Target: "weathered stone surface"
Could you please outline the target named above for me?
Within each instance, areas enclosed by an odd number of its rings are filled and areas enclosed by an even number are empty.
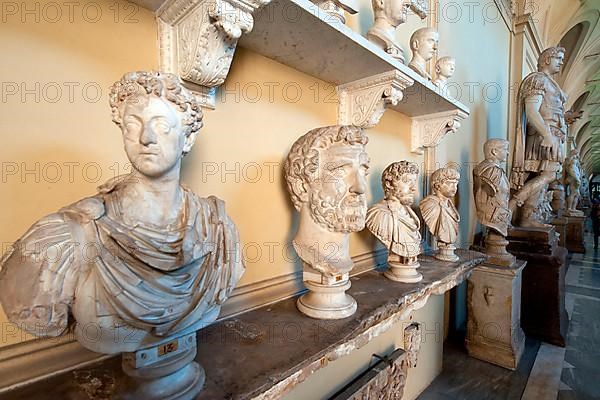
[[[465,343],[470,356],[510,369],[516,369],[524,349],[525,336],[520,325],[521,303],[521,275],[526,262],[520,260],[510,267],[498,266],[486,263],[482,264],[476,268],[468,281],[468,314],[467,335]]]
[[[297,312],[294,297],[215,324],[198,332],[198,355],[196,360],[204,366],[207,375],[206,384],[198,399],[202,400],[235,399],[278,399],[300,382],[332,361],[353,351],[389,329],[397,322],[407,318],[412,311],[424,306],[430,295],[442,294],[466,279],[476,266],[484,262],[485,256],[477,251],[456,250],[460,260],[454,263],[440,261],[428,255],[423,255],[419,258],[423,280],[417,284],[398,283],[385,278],[381,271],[370,271],[352,278],[352,286],[348,293],[358,300],[358,310],[352,317],[340,320],[319,320],[308,318]],[[2,399],[13,400],[29,399],[44,400],[55,400],[59,398],[88,399],[73,379],[73,371],[11,393]],[[128,384],[115,359],[110,359],[92,367],[78,370],[79,374],[89,371],[92,376],[106,376],[115,393]]]
[[[585,253],[584,230],[585,216],[566,216],[565,236],[565,246],[569,252],[580,253]]]
[[[557,245],[557,236],[553,228],[520,228],[510,229],[508,239],[510,243],[507,249],[519,259],[527,261],[527,266],[524,270],[522,281],[521,310],[521,325],[527,336],[533,336],[549,343],[564,347],[568,323],[568,319],[565,307],[565,277],[568,266],[566,249]]]
[[[330,400],[367,400],[371,399],[384,400],[394,400],[402,398],[408,370],[407,354],[401,349],[396,349],[390,356],[380,360],[371,368],[362,374],[350,384],[332,397]]]

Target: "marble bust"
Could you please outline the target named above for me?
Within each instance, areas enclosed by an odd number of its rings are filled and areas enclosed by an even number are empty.
[[[366,226],[372,234],[385,245],[388,250],[388,263],[389,269],[384,273],[387,278],[397,281],[410,283],[422,281],[422,275],[416,271],[419,266],[417,257],[421,252],[420,220],[411,207],[417,190],[418,168],[416,164],[406,161],[391,163],[382,173],[382,182],[385,198],[371,207],[367,213]]]
[[[439,34],[434,28],[425,27],[417,30],[410,36],[410,45],[412,53],[412,58],[409,64],[409,66],[421,76],[431,81],[431,76],[426,69],[426,63],[433,58],[434,55],[437,50],[439,41]]]
[[[441,91],[445,92],[448,79],[452,77],[455,71],[455,58],[450,56],[445,56],[437,60],[436,65],[436,71],[437,75],[435,80],[433,82]]]
[[[582,216],[584,215],[583,211],[577,209],[577,206],[581,197],[581,188],[582,178],[581,167],[579,161],[579,152],[577,149],[573,149],[565,160],[564,171],[564,186],[567,191],[566,208],[565,214],[569,216]]]
[[[564,61],[565,49],[561,47],[551,47],[542,52],[538,61],[538,70],[525,77],[520,86],[518,96],[518,115],[511,173],[510,177],[511,189],[510,207],[513,212],[513,224],[522,227],[546,227],[547,225],[540,221],[536,212],[543,196],[543,189],[556,179],[564,160],[563,146],[567,132],[567,125],[579,115],[570,111],[566,112],[564,106],[567,100],[567,95],[553,78],[560,71]]]
[[[115,177],[98,188],[98,193],[67,206],[39,220],[20,238],[3,258],[0,265],[0,301],[9,319],[23,329],[36,336],[59,336],[73,324],[77,340],[85,347],[93,351],[110,354],[123,353],[123,368],[128,375],[153,382],[145,392],[141,382],[137,398],[177,398],[179,393],[199,393],[204,380],[204,371],[193,360],[196,350],[195,331],[213,322],[244,271],[237,228],[226,213],[224,202],[214,197],[201,198],[180,183],[181,160],[192,148],[202,124],[203,114],[194,96],[182,86],[176,75],[156,72],[130,72],[112,86],[109,99],[113,120],[121,130],[126,154],[132,166],[131,174]],[[145,368],[137,363],[135,354],[156,354],[156,347],[168,343],[178,350],[157,358],[152,365]],[[168,387],[157,397],[155,385]],[[164,377],[160,373],[162,364],[169,366]],[[93,335],[87,329],[94,326]]]
[[[367,209],[365,192],[366,188],[366,177],[370,161],[365,149],[368,139],[362,129],[354,126],[335,125],[313,129],[298,139],[293,145],[287,157],[284,168],[287,185],[294,207],[300,214],[299,226],[292,245],[303,262],[304,282],[309,292],[299,298],[297,304],[300,311],[311,317],[321,319],[336,319],[348,317],[356,311],[356,301],[344,292],[350,287],[349,272],[354,266],[349,253],[349,234],[364,229]]]
[[[510,188],[508,178],[502,165],[507,160],[509,148],[509,141],[502,139],[490,139],[484,143],[484,153],[485,159],[473,169],[473,191],[477,216],[482,225],[486,227],[485,237],[486,251],[491,258],[489,262],[495,264],[509,266],[514,263],[515,257],[506,251],[507,242],[506,238],[511,219],[511,212],[509,208]]]
[[[435,256],[438,259],[445,261],[457,261],[458,258],[453,251],[457,248],[453,245],[457,241],[460,216],[454,204],[454,197],[457,191],[457,187],[460,177],[460,173],[456,170],[452,168],[441,168],[433,172],[431,179],[431,184],[432,194],[423,199],[419,206],[423,219],[431,234],[436,237],[437,241],[438,251]]]
[[[427,4],[422,0],[372,0],[372,5],[374,16],[374,23],[367,33],[367,38],[385,51],[404,64],[405,61],[403,50],[396,40],[395,35],[397,27],[406,22],[409,8],[422,19],[427,18]]]

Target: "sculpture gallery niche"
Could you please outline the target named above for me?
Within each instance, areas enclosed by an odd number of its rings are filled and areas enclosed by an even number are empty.
[[[370,161],[365,149],[368,139],[362,129],[354,126],[335,125],[313,129],[301,137],[293,144],[285,163],[285,176],[292,201],[300,216],[298,230],[292,243],[298,255],[303,260],[304,282],[309,291],[297,300],[299,310],[310,317],[322,319],[338,319],[348,317],[356,311],[357,305],[355,300],[344,292],[350,288],[349,273],[354,266],[349,254],[349,234],[364,229],[367,209],[365,192],[367,183],[366,178]]]
[[[366,227],[388,248],[388,263],[389,269],[383,274],[388,278],[395,281],[410,283],[422,281],[423,276],[416,270],[420,266],[417,257],[421,252],[420,220],[411,207],[417,190],[418,168],[416,164],[406,161],[391,163],[382,173],[382,182],[385,198],[368,210]]]
[[[84,347],[97,352],[111,354],[123,352],[123,370],[138,381],[134,398],[154,399],[172,398],[183,399],[192,398],[201,390],[204,380],[204,370],[193,360],[196,353],[195,331],[215,321],[223,304],[244,272],[237,229],[225,211],[225,203],[215,197],[201,198],[180,184],[181,160],[192,148],[202,124],[202,112],[193,95],[183,87],[176,75],[154,72],[131,72],[111,87],[110,99],[113,121],[121,128],[126,154],[132,166],[132,173],[107,181],[94,196],[83,199],[39,220],[14,245],[2,261],[0,273],[0,300],[9,319],[23,329],[36,336],[58,336],[74,321],[76,338]],[[94,335],[90,336],[84,328],[95,326]],[[51,256],[45,249],[57,250]]]

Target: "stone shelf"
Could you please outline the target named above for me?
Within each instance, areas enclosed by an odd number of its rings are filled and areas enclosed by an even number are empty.
[[[430,296],[442,294],[464,281],[478,264],[484,262],[485,256],[475,251],[457,250],[460,260],[455,263],[439,261],[430,256],[419,257],[424,280],[416,284],[403,284],[388,280],[377,269],[352,277],[352,287],[348,292],[358,301],[358,310],[351,318],[334,321],[312,320],[297,311],[294,299],[285,300],[215,324],[197,333],[199,343],[197,360],[205,368],[207,377],[205,388],[197,399],[277,399],[330,362],[350,353],[391,328],[395,322],[408,319],[411,312],[424,306]],[[113,398],[129,384],[121,371],[119,358],[112,358],[93,366],[60,375],[6,394],[0,397],[7,400],[27,399],[54,400],[58,398],[87,399],[91,389],[97,398]]]
[[[407,66],[396,60],[361,35],[335,19],[308,0],[273,0],[254,14],[254,25],[253,30],[240,38],[239,45],[326,82],[337,86],[346,84],[392,71],[398,71],[403,78],[414,81],[413,85],[405,89],[403,99],[396,105],[388,107],[410,117],[422,116],[445,111],[459,110],[469,115],[469,109],[458,101],[442,94],[433,83],[423,78]]]

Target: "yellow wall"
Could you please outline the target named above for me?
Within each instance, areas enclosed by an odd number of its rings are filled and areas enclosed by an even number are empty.
[[[102,6],[102,15],[97,22],[91,5],[83,15],[86,2],[74,10],[72,22],[66,8],[58,21],[50,22],[54,14],[43,16],[37,23],[31,15],[3,15],[7,22],[0,23],[0,73],[3,79],[0,130],[3,137],[0,155],[3,164],[0,197],[0,216],[2,252],[37,219],[85,196],[93,194],[96,186],[118,173],[129,172],[117,127],[111,122],[107,96],[110,85],[126,71],[157,68],[156,25],[152,14],[142,9],[133,9],[129,3],[108,1],[90,2]],[[230,214],[238,226],[244,246],[247,271],[240,284],[247,284],[301,270],[289,245],[297,220],[282,179],[282,163],[293,141],[311,128],[336,123],[336,106],[333,87],[247,50],[238,49],[226,84],[217,91],[217,109],[205,111],[205,125],[194,149],[184,162],[183,181],[201,196],[213,194],[225,200]],[[475,227],[468,166],[482,159],[481,146],[487,137],[506,137],[507,129],[509,33],[501,18],[491,23],[480,16],[484,1],[472,22],[466,15],[458,22],[453,18],[439,18],[440,56],[451,54],[457,58],[457,71],[453,80],[463,90],[460,100],[471,108],[471,115],[457,134],[443,142],[438,152],[440,165],[456,160],[463,171],[458,203],[463,219],[460,242],[464,245],[470,242]],[[405,159],[422,164],[422,157],[410,154],[410,120],[398,113],[387,112],[377,127],[368,131],[370,141],[367,147],[372,161],[368,197],[369,205],[381,198],[380,173],[390,162]],[[372,342],[362,352],[343,358],[356,368],[368,365],[369,352],[390,350],[402,341],[397,328]],[[439,358],[424,364],[419,380],[412,376],[406,395],[412,397],[439,371]],[[363,35],[372,21],[370,1],[362,0],[359,14],[349,18],[348,25]],[[443,322],[443,296],[438,296],[415,316],[435,324]],[[365,230],[351,237],[351,251],[353,255],[371,252],[378,244]],[[1,313],[0,347],[30,338],[9,328]],[[407,49],[410,32],[425,24],[412,15],[409,22],[398,31],[398,37]],[[485,85],[500,86],[504,94],[496,102],[485,101],[482,89]],[[315,378],[327,381],[329,376],[336,376],[336,386],[358,369],[343,378],[333,364]],[[423,357],[431,357],[442,343],[425,343]],[[21,99],[22,88],[37,88],[39,102],[32,93]],[[54,103],[57,85],[63,93]],[[68,85],[74,86],[73,99],[69,98]],[[93,92],[94,87],[101,88],[99,100]],[[472,99],[468,97],[469,85],[474,87]],[[34,170],[38,172],[22,175],[25,169]],[[89,93],[81,93],[87,83]],[[450,0],[442,0],[442,9]]]

